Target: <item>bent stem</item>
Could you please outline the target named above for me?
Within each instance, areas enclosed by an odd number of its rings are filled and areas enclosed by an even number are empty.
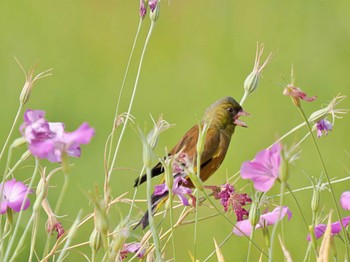
[[[111,136],[109,144],[109,151],[108,155],[107,166],[109,166],[110,159],[112,152],[111,153],[112,148],[115,131],[116,127],[115,122],[118,116],[118,113],[121,99],[124,89],[126,81],[129,71],[129,69],[134,52],[135,48],[139,35],[143,19],[141,17],[139,23],[136,33],[132,47],[128,60],[124,75],[122,82],[121,87],[119,94],[115,111],[115,116],[114,116],[112,129]]]
[[[133,90],[129,104],[128,110],[126,116],[126,118],[121,131],[116,147],[112,160],[108,173],[107,178],[107,182],[109,182],[113,169],[115,165],[120,145],[125,132],[125,130],[130,118],[130,114],[135,96],[137,90],[139,79],[146,50],[153,31],[155,24],[156,23],[152,21],[149,31],[144,44],[140,59],[137,73],[135,81]]]
[[[327,183],[331,192],[332,199],[339,219],[341,222],[341,216],[337,201],[328,172],[321,153],[316,141],[314,134],[313,134],[311,126],[301,106],[297,106],[308,128],[310,134],[318,156],[322,166],[324,172],[326,177]],[[348,239],[346,230],[343,224],[344,223],[340,223],[342,228],[342,231],[344,235],[346,252],[348,259],[350,257],[349,248],[349,239]]]

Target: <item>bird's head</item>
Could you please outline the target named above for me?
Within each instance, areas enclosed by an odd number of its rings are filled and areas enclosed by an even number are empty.
[[[243,110],[239,103],[231,97],[226,97],[217,101],[207,108],[204,115],[203,120],[211,124],[211,126],[216,126],[223,129],[230,128],[234,128],[236,126],[248,127],[243,121],[239,120],[239,116],[249,116],[249,114]]]

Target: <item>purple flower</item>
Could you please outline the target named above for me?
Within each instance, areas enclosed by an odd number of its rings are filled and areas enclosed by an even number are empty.
[[[317,137],[321,137],[323,134],[324,131],[326,136],[328,133],[328,131],[332,131],[332,124],[327,120],[323,119],[319,121],[318,121],[316,125],[317,129]]]
[[[267,192],[274,184],[275,180],[278,178],[279,174],[281,157],[280,158],[281,148],[282,148],[281,144],[274,144],[270,149],[266,149],[261,151],[256,155],[254,160],[245,162],[242,164],[240,173],[242,178],[252,180],[254,184],[254,188],[259,191],[263,192]]]
[[[140,13],[140,17],[143,18],[144,18],[147,12],[147,8],[146,7],[145,2],[144,0],[140,0],[140,10],[139,8]]]
[[[136,242],[132,243],[124,244],[124,246],[120,253],[121,258],[123,261],[126,257],[128,253],[137,253],[138,251],[138,255],[136,255],[140,258],[143,258],[146,250],[144,249],[143,248],[140,252],[141,244],[139,243],[134,243]]]
[[[183,205],[188,206],[189,206],[189,204],[188,199],[184,196],[187,195],[191,197],[192,201],[195,201],[195,197],[191,194],[192,190],[191,189],[184,186],[182,185],[188,184],[187,180],[180,176],[177,176],[174,180],[173,186],[172,190],[173,194],[177,195],[181,201]],[[154,195],[161,195],[170,190],[168,188],[165,182],[164,184],[157,185],[155,186]]]
[[[94,129],[90,127],[87,123],[83,123],[78,129],[71,133],[65,132],[63,123],[57,122],[56,123],[48,122],[44,117],[46,112],[38,110],[30,110],[30,109],[25,112],[24,117],[25,122],[21,125],[20,130],[22,134],[26,139],[29,144],[29,151],[35,156],[41,158],[45,158],[52,162],[61,162],[63,153],[73,157],[80,157],[81,154],[80,145],[89,143],[94,133]]]
[[[151,12],[155,12],[154,11],[158,3],[158,0],[149,0],[149,5]]]
[[[319,224],[315,227],[314,232],[316,239],[320,238],[325,232],[326,231],[327,225],[325,224]],[[341,221],[337,221],[331,224],[331,234],[334,235],[338,234],[341,232],[342,228],[340,222]],[[349,216],[342,219],[342,223],[344,227],[347,227],[350,221],[350,216]],[[308,234],[307,239],[309,242],[311,239],[310,234]]]
[[[242,207],[245,205],[252,202],[251,198],[246,194],[242,194],[235,192],[235,190],[233,186],[228,183],[226,183],[226,184],[219,187],[217,186],[207,186],[207,188],[209,188],[214,191],[213,192],[215,198],[217,199],[221,199],[221,203],[224,208],[224,210],[226,213],[231,205],[233,211],[235,212],[237,218],[237,222],[243,220],[245,216],[247,217],[249,216],[249,212],[245,209]]]
[[[28,190],[28,188],[27,186],[20,181],[16,181],[16,179],[13,179],[6,182],[0,184],[0,193],[1,197],[0,206],[0,214],[4,214],[6,213],[8,208],[9,208],[17,212],[19,212],[22,210],[26,210],[29,207],[30,203],[28,196],[26,196],[27,192],[28,191],[28,194],[33,192],[32,190]],[[23,207],[21,210],[22,205],[23,201],[24,202]]]
[[[350,210],[350,191],[347,191],[343,192],[340,198],[340,202],[343,209],[348,210]]]
[[[278,220],[282,220],[287,214],[288,218],[289,221],[292,215],[292,214],[288,207],[284,206],[280,213],[280,207],[277,207],[272,211],[268,213],[261,215],[258,223],[255,227],[255,229],[275,224]],[[249,220],[247,219],[237,222],[235,228],[233,229],[233,233],[238,236],[242,236],[245,235],[250,236],[252,232],[252,226]],[[240,230],[237,229],[239,228]]]

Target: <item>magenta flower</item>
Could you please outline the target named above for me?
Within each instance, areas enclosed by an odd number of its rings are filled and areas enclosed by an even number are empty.
[[[298,87],[296,87],[292,85],[288,85],[284,90],[283,93],[284,95],[289,96],[294,100],[295,100],[297,104],[300,104],[300,99],[305,101],[310,102],[314,101],[317,97],[316,96],[308,97],[306,93]]]
[[[316,125],[317,129],[317,137],[321,137],[323,134],[324,131],[325,135],[329,134],[328,133],[328,131],[332,131],[332,124],[327,120],[323,119],[319,121],[318,121]]]
[[[64,131],[64,124],[59,122],[55,123],[49,122],[44,118],[46,112],[38,110],[30,110],[30,109],[25,112],[24,117],[25,122],[21,125],[20,130],[22,134],[26,139],[29,145],[29,151],[35,156],[39,158],[45,158],[52,162],[61,162],[63,153],[73,157],[80,157],[81,153],[80,145],[89,143],[94,133],[94,129],[90,127],[87,123],[83,123],[78,129],[70,133]]]
[[[343,209],[348,210],[350,210],[350,191],[347,191],[343,192],[340,198],[340,202]]]
[[[319,224],[315,227],[314,232],[316,239],[320,238],[325,232],[326,231],[327,225],[325,224]],[[337,221],[331,224],[331,234],[334,235],[338,234],[341,232],[342,228],[340,222],[341,221]],[[342,223],[344,227],[347,227],[350,221],[350,216],[349,216],[342,219]],[[309,242],[311,239],[310,234],[308,234],[307,239]]]
[[[149,0],[149,5],[151,12],[155,12],[154,11],[157,5],[159,0]]]
[[[184,186],[182,185],[188,184],[187,180],[180,176],[177,176],[174,180],[173,186],[172,190],[173,194],[177,195],[181,201],[183,205],[188,206],[189,206],[189,204],[188,199],[184,196],[187,195],[191,198],[194,203],[195,199],[195,198],[192,194],[191,195],[192,191],[191,189]],[[166,183],[162,183],[164,184],[157,185],[155,186],[154,195],[163,195],[164,193],[169,191],[168,187],[167,187]]]
[[[221,199],[221,203],[224,207],[224,211],[227,212],[230,206],[235,213],[237,218],[237,221],[240,221],[249,216],[249,212],[245,209],[242,207],[245,205],[252,202],[251,198],[246,194],[242,194],[235,192],[235,190],[233,186],[228,183],[226,183],[226,184],[219,187],[217,186],[207,186],[207,188],[210,188],[213,192],[215,199]]]
[[[29,207],[30,203],[29,197],[25,195],[28,193],[29,194],[34,192],[32,190],[28,190],[28,187],[20,181],[16,181],[16,179],[11,179],[13,180],[10,180],[0,184],[0,193],[1,197],[0,206],[0,214],[6,214],[8,207],[16,212],[20,212],[21,210],[25,210]],[[23,208],[21,209],[22,205],[23,203]]]
[[[283,206],[281,213],[280,211],[280,207],[277,207],[272,211],[268,213],[261,215],[259,221],[255,227],[255,229],[261,228],[264,227],[275,224],[278,220],[282,220],[286,215],[288,216],[288,220],[290,220],[292,216],[291,212],[287,206]],[[235,226],[233,230],[233,233],[238,236],[250,236],[252,232],[252,226],[248,218],[247,220],[238,221]],[[237,229],[239,228],[240,230]]]
[[[144,18],[147,12],[147,8],[145,4],[145,0],[140,0],[140,10],[139,8],[140,13],[140,17],[143,18]]]
[[[132,253],[138,253],[138,255],[136,255],[140,258],[143,258],[146,251],[147,250],[143,249],[140,252],[141,245],[142,244],[138,243],[133,242],[133,243],[124,244],[124,246],[120,253],[121,259],[124,260],[127,256],[127,254]]]
[[[282,147],[281,144],[274,144],[270,149],[266,149],[261,151],[256,155],[254,160],[245,162],[241,166],[241,177],[245,179],[249,179],[253,181],[255,189],[262,192],[266,192],[273,186],[275,181],[279,175],[281,157],[280,155]]]

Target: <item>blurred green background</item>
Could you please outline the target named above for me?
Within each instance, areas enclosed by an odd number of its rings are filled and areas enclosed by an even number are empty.
[[[155,153],[162,155],[165,147],[171,148],[189,127],[199,120],[207,106],[223,96],[232,96],[239,101],[243,94],[243,80],[252,71],[257,41],[265,44],[265,58],[269,51],[278,52],[265,71],[258,90],[248,98],[243,108],[253,116],[244,121],[249,125],[248,129],[237,128],[227,156],[222,166],[206,184],[221,184],[238,170],[242,162],[252,158],[260,150],[268,146],[277,138],[302,121],[301,117],[289,98],[282,95],[282,88],[289,77],[292,63],[295,69],[296,83],[310,95],[317,95],[318,99],[312,103],[302,103],[308,115],[326,104],[338,93],[349,95],[350,44],[350,5],[348,1],[278,1],[274,0],[254,1],[192,1],[162,1],[160,17],[157,23],[146,54],[132,112],[139,127],[148,131],[152,126],[150,115],[156,118],[162,114],[165,119],[177,126],[162,134]],[[94,1],[88,0],[64,1],[11,1],[5,0],[0,9],[0,82],[1,89],[0,142],[4,141],[16,112],[24,76],[13,57],[17,57],[26,69],[39,60],[38,72],[54,67],[53,76],[40,81],[36,84],[27,108],[46,110],[47,120],[65,122],[67,131],[73,131],[85,120],[96,129],[96,134],[89,146],[83,146],[81,159],[71,159],[75,166],[71,171],[69,188],[61,212],[63,225],[69,227],[81,208],[85,215],[93,210],[85,194],[97,184],[102,191],[103,179],[103,157],[104,145],[112,126],[115,107],[124,72],[139,20],[139,1]],[[122,144],[111,182],[114,198],[127,191],[132,198],[134,180],[142,166],[142,146],[135,128],[129,126]],[[346,115],[343,120],[337,120],[332,133],[318,140],[332,179],[349,176],[349,121]],[[320,176],[321,168],[310,139],[302,143],[300,159],[291,167],[290,186],[297,188],[310,185],[308,176]],[[292,220],[284,224],[286,247],[296,262],[303,258],[307,245],[305,228],[291,198],[286,196],[286,202],[294,213]],[[232,226],[218,217],[199,223],[198,259],[204,259],[214,250],[213,238],[220,242],[231,232]],[[147,16],[144,21],[122,100],[121,111],[127,111],[142,46],[150,24]],[[180,261],[190,261],[188,253],[193,251],[193,226],[184,226],[176,231],[176,254]],[[231,237],[221,250],[228,261],[241,261],[246,258],[248,242],[242,238]],[[311,191],[296,194],[310,222],[311,218],[310,204]],[[63,180],[62,176],[56,175],[51,183],[54,187],[49,192],[49,201],[55,202]],[[115,209],[111,223],[114,227],[119,221],[119,212],[125,216],[129,206],[121,203]],[[326,213],[334,208],[327,191],[323,191],[321,204]],[[75,243],[86,241],[91,231],[91,223],[80,230]],[[17,174],[23,180],[31,174],[33,162],[29,160]],[[303,137],[307,131],[304,129],[284,141],[289,147]],[[343,190],[350,190],[350,181],[334,185],[338,198]],[[83,256],[74,250],[66,261],[83,260]],[[261,254],[252,247],[251,259],[256,262]],[[45,235],[43,227],[39,235],[38,254]],[[212,210],[203,206],[200,216],[211,214]],[[264,246],[261,232],[257,232],[257,242]],[[139,198],[145,198],[145,188],[141,187],[138,194]],[[52,169],[56,166],[42,160],[42,165]],[[349,109],[349,101],[345,100],[340,107]],[[246,185],[248,181],[240,181],[236,188]],[[89,247],[78,249],[90,255]],[[170,247],[166,258],[173,257]],[[42,212],[41,221],[45,223],[46,217]],[[279,192],[277,185],[271,194]]]

